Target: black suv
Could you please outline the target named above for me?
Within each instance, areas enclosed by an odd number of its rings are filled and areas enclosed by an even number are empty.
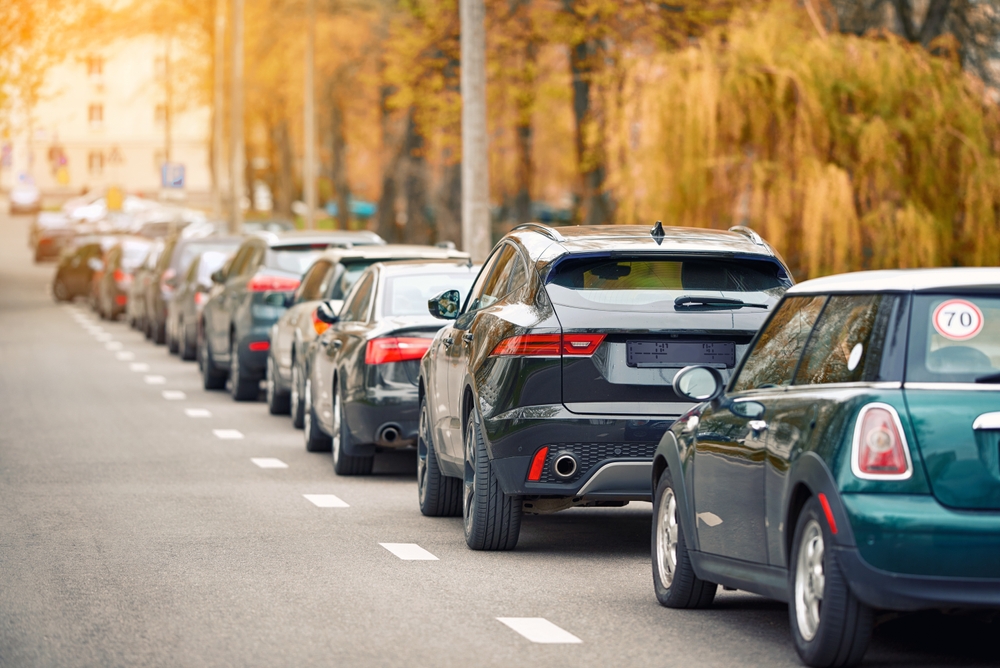
[[[622,506],[632,500],[649,500],[652,459],[658,442],[671,423],[694,404],[675,394],[670,383],[679,369],[694,364],[711,365],[727,378],[770,311],[793,281],[778,254],[748,227],[722,231],[657,226],[618,226],[551,228],[537,224],[521,225],[502,239],[484,265],[463,306],[457,291],[444,292],[428,304],[432,314],[455,322],[440,331],[420,365],[421,424],[418,441],[419,504],[424,515],[464,515],[466,541],[472,549],[511,549],[516,545],[522,512],[548,513],[579,505]]]

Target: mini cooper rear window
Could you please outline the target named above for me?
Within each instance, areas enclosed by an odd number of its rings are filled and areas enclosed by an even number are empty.
[[[1000,382],[1000,296],[957,295],[917,295],[914,299],[908,349],[906,380],[918,382]]]

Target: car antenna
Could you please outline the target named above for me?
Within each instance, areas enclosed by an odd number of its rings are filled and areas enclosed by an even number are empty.
[[[661,221],[656,221],[655,225],[650,229],[650,234],[659,246],[665,237],[665,232]]]

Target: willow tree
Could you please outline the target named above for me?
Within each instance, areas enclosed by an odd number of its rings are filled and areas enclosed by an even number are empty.
[[[619,119],[618,136],[642,130],[627,163],[617,164],[619,198],[628,202],[617,222],[668,220],[673,224],[716,228],[742,222],[758,228],[785,256],[797,274],[804,277],[864,268],[997,264],[1000,260],[1000,114],[977,79],[962,72],[960,64],[889,35],[876,37],[829,34],[789,0],[777,0],[763,11],[742,13],[687,50],[654,58],[635,59],[630,85],[636,96],[636,110]]]

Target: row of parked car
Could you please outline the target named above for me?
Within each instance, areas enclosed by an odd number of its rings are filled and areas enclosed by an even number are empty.
[[[503,238],[480,267],[452,247],[389,245],[369,232],[291,232],[158,240],[119,239],[93,266],[94,306],[105,318],[119,315],[185,359],[197,359],[206,391],[227,389],[238,402],[266,398],[268,410],[302,429],[307,451],[329,451],[336,475],[366,475],[385,449],[416,448],[418,506],[425,516],[462,516],[466,544],[476,550],[513,550],[524,514],[652,501],[651,550],[655,597],[666,607],[695,608],[710,606],[720,584],[788,602],[794,646],[808,666],[842,666],[861,661],[878,611],[1000,608],[1000,269],[954,269],[869,272],[794,283],[782,258],[753,230],[739,226],[726,231],[662,227],[650,229],[630,226],[578,227],[519,226]],[[102,291],[120,273],[132,279]]]

